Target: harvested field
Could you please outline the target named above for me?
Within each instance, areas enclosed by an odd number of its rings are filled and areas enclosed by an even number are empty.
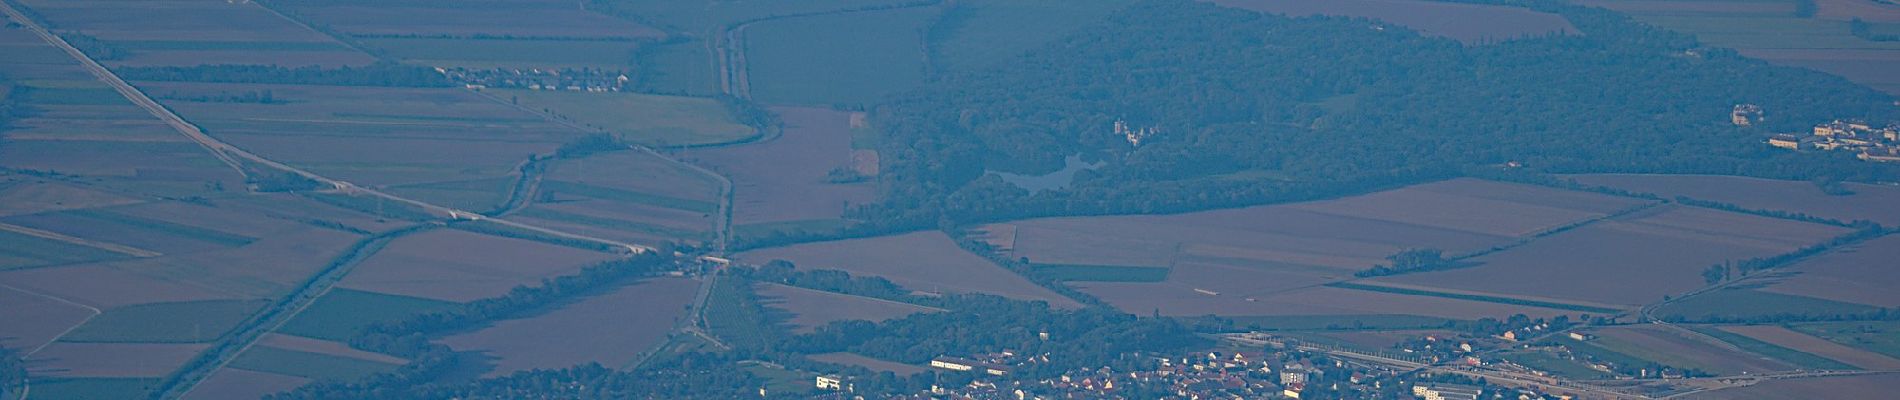
[[[1437,2],[1414,0],[1210,0],[1217,5],[1298,17],[1316,15],[1370,18],[1413,29],[1425,34],[1446,37],[1466,42],[1490,42],[1551,33],[1578,34],[1577,29],[1561,16],[1518,7]]]
[[[546,179],[655,195],[704,202],[716,202],[720,184],[712,178],[683,166],[643,152],[631,151],[616,151],[575,159],[564,159],[553,162],[546,173]]]
[[[153,256],[159,253],[131,247],[94,241],[46,231],[0,223],[0,270],[32,268],[121,259],[134,256]]]
[[[362,359],[291,350],[268,346],[253,346],[231,361],[228,368],[265,372],[308,378],[321,381],[334,381],[347,382],[359,380],[367,376],[395,370],[399,364],[382,363]]]
[[[1074,301],[1036,285],[988,260],[962,250],[948,237],[938,232],[916,232],[901,235],[812,243],[747,251],[734,255],[735,260],[755,264],[781,259],[793,262],[800,270],[833,269],[846,271],[854,275],[883,277],[912,290],[931,292],[987,293],[1020,299],[1048,301],[1058,307],[1077,307]]]
[[[1871,22],[1886,22],[1893,23],[1900,22],[1900,5],[1890,4],[1881,4],[1877,1],[1857,0],[1815,0],[1817,7],[1815,17],[1838,20],[1850,20],[1856,18]]]
[[[1782,16],[1791,15],[1795,10],[1795,4],[1791,2],[1738,0],[1734,1],[1682,0],[1575,0],[1574,3],[1590,6],[1606,8],[1622,12],[1649,15],[1736,15],[1759,16]]]
[[[218,370],[196,386],[183,399],[196,400],[252,399],[289,390],[311,382],[311,379],[293,376],[228,368]]]
[[[165,254],[179,254],[226,249],[249,244],[254,238],[183,225],[95,210],[72,210],[63,212],[6,217],[2,222],[9,224],[53,232],[69,236],[149,250]]]
[[[157,377],[166,375],[209,346],[202,344],[148,344],[126,343],[55,343],[25,359],[30,374],[37,377]]]
[[[150,397],[149,391],[160,384],[160,378],[34,378],[32,382],[32,395],[34,399],[62,400],[129,399]]]
[[[16,176],[7,176],[3,178],[7,183],[0,185],[0,216],[29,214],[74,209],[130,204],[139,202],[139,199],[120,194],[63,183]]]
[[[1768,325],[1749,325],[1747,326],[1725,326],[1720,329],[1772,344],[1831,359],[1866,369],[1881,370],[1900,369],[1900,359],[1850,347],[1788,329],[1782,326]]]
[[[1799,367],[1752,354],[1723,342],[1685,330],[1665,325],[1644,324],[1600,329],[1593,331],[1601,337],[1592,343],[1612,350],[1629,354],[1639,354],[1665,365],[1698,369],[1722,375],[1753,374],[1800,369]]]
[[[1138,314],[1157,312],[1163,315],[1189,317],[1213,314],[1223,316],[1353,316],[1412,315],[1465,320],[1473,320],[1485,317],[1502,318],[1515,314],[1524,314],[1533,318],[1544,318],[1578,313],[1576,311],[1426,296],[1419,296],[1328,287],[1312,287],[1255,297],[1216,292],[1212,294],[1171,284],[1133,283],[1089,283],[1074,285],[1079,289],[1103,300],[1126,312]]]
[[[661,31],[622,19],[576,9],[572,3],[550,2],[518,2],[484,5],[480,7],[459,7],[443,6],[439,3],[410,2],[384,5],[315,5],[291,4],[288,8],[301,17],[354,35],[491,36],[541,37],[636,38],[655,38],[665,35]],[[425,19],[416,19],[415,15],[430,15]]]
[[[207,1],[142,1],[138,2],[25,0],[21,2],[65,29],[75,29],[107,41],[192,41],[225,40],[288,42],[336,43],[326,36],[279,17],[257,4]]]
[[[613,133],[627,141],[657,147],[709,145],[745,141],[760,134],[754,129],[735,121],[723,105],[714,99],[619,92],[603,93],[507,89],[490,89],[494,95],[516,101],[524,107],[545,110],[556,116]]]
[[[519,239],[491,236],[456,230],[433,230],[396,239],[381,251],[367,259],[340,283],[338,287],[458,302],[503,295],[515,286],[536,283],[544,278],[567,274],[590,264],[611,259],[612,255]]]
[[[834,293],[777,284],[762,283],[754,287],[762,304],[792,314],[791,318],[785,322],[790,325],[794,333],[808,333],[833,321],[852,320],[880,321],[907,316],[915,313],[941,311],[937,309],[892,301]]]
[[[702,164],[732,179],[734,186],[733,224],[738,225],[811,220],[838,219],[849,205],[868,203],[875,198],[875,189],[870,183],[850,184],[829,183],[827,177],[832,171],[850,167],[852,162],[850,113],[814,108],[777,107],[773,109],[785,122],[782,135],[767,142],[690,152],[691,161]]]
[[[63,342],[136,343],[208,343],[217,339],[266,305],[264,300],[222,300],[214,301],[141,304],[108,309],[59,338]]]
[[[1603,186],[1670,197],[1680,196],[1703,200],[1732,204],[1745,208],[1792,212],[1845,221],[1869,220],[1886,225],[1900,225],[1900,209],[1891,205],[1900,203],[1900,187],[1843,183],[1854,195],[1836,196],[1825,194],[1811,182],[1774,180],[1732,176],[1700,175],[1664,175],[1599,174],[1571,176],[1580,183]]]
[[[191,284],[153,277],[105,265],[91,264],[63,267],[0,272],[0,284],[44,294],[103,309],[146,303],[242,299],[244,296]]]
[[[1900,374],[1879,374],[1871,375],[1793,379],[1775,379],[1752,385],[1692,394],[1685,398],[1696,400],[1775,400],[1805,398],[1825,399],[1880,398],[1891,394],[1892,387],[1900,387]]]
[[[1295,204],[1293,208],[1341,216],[1373,219],[1409,225],[1420,225],[1494,236],[1525,237],[1580,221],[1611,214],[1647,203],[1642,200],[1467,178],[1414,186],[1334,200]]]
[[[0,303],[6,306],[0,308],[0,321],[8,321],[0,326],[0,347],[29,351],[53,341],[69,329],[78,326],[94,315],[93,310],[74,304],[0,285]]]
[[[271,333],[262,337],[256,344],[283,349],[341,357],[359,359],[387,364],[404,364],[407,360],[383,354],[364,351],[355,349],[344,343],[276,333]]]
[[[320,51],[246,51],[224,50],[168,50],[164,51],[142,51],[124,59],[108,62],[112,67],[158,67],[171,66],[188,67],[207,64],[274,65],[293,68],[311,66],[327,68],[368,65],[377,61],[374,57],[364,53],[352,50]]]
[[[1604,304],[1639,305],[1660,300],[1665,295],[1678,294],[1706,285],[1700,274],[1703,268],[1726,261],[1780,254],[1848,232],[1845,228],[1673,205],[1652,209],[1549,236],[1512,249],[1472,259],[1478,266],[1373,279],[1379,282],[1509,295],[1545,297]],[[1528,282],[1568,282],[1559,288],[1533,285]],[[1605,280],[1604,275],[1624,278]]]
[[[827,363],[863,367],[875,372],[891,372],[899,376],[906,376],[924,372],[926,368],[918,366],[876,359],[853,353],[839,352],[841,353],[830,353],[807,356],[810,360]]]
[[[348,341],[363,329],[377,322],[402,320],[415,315],[452,310],[460,304],[420,298],[391,295],[344,289],[335,289],[325,294],[278,329],[278,333],[338,342]]]
[[[929,78],[925,34],[942,11],[940,7],[925,6],[792,18],[773,19],[749,25],[743,31],[751,92],[758,101],[768,104],[817,106],[836,104],[872,104],[891,94],[922,84]]]
[[[696,281],[676,278],[654,278],[600,295],[580,300],[549,312],[527,318],[502,321],[482,330],[443,338],[441,342],[461,351],[477,351],[496,358],[497,366],[486,375],[494,376],[535,368],[562,368],[590,362],[597,362],[610,367],[625,367],[640,354],[660,344],[678,321],[685,316],[685,306],[692,301],[697,288]]]
[[[565,68],[592,68],[612,70],[629,70],[640,42],[592,40],[580,41],[558,40],[460,39],[429,38],[374,38],[361,40],[368,45],[380,49],[391,56],[410,63],[450,67],[507,67],[552,69]]]
[[[1900,307],[1900,294],[1891,289],[1900,286],[1900,274],[1895,274],[1893,262],[1900,259],[1900,235],[1890,235],[1851,246],[1836,249],[1828,253],[1804,260],[1781,272],[1787,276],[1775,278],[1773,283],[1760,290],[1777,293],[1810,297],[1889,308]]]

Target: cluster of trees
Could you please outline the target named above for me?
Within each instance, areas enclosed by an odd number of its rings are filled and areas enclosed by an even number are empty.
[[[21,385],[27,379],[27,371],[20,355],[14,350],[4,347],[0,347],[0,393],[9,392]]]
[[[95,37],[76,31],[61,31],[56,34],[70,45],[96,60],[102,61],[123,59],[130,56],[131,52],[119,46],[100,40]]]
[[[1443,269],[1455,267],[1457,262],[1445,257],[1443,250],[1432,248],[1408,248],[1385,258],[1391,263],[1387,265],[1381,265],[1354,273],[1358,277],[1368,277],[1383,276]]]
[[[1662,172],[1733,174],[1802,179],[1821,175],[1864,181],[1899,176],[1900,168],[1838,157],[1773,151],[1760,143],[1766,133],[1845,116],[1879,119],[1896,116],[1890,96],[1819,72],[1774,66],[1722,49],[1704,48],[1691,37],[1651,27],[1605,10],[1537,0],[1508,2],[1564,15],[1585,34],[1542,36],[1477,47],[1348,18],[1288,18],[1183,1],[1149,1],[1130,7],[1102,25],[992,69],[944,76],[930,86],[877,106],[874,116],[884,133],[885,203],[856,212],[862,217],[927,225],[943,218],[966,222],[1049,215],[1173,212],[1358,193],[1390,186],[1462,175],[1468,168],[1516,162],[1538,172]],[[1031,193],[994,177],[989,171],[1040,173],[1060,168],[1064,157],[1078,153],[1099,156],[1108,166],[1079,173],[1070,188]],[[1725,118],[1736,103],[1761,104],[1778,115],[1764,127],[1736,128]],[[1110,130],[1115,120],[1160,128],[1162,133],[1134,147]]]
[[[609,368],[593,363],[567,368],[523,371],[504,376],[453,383],[419,384],[387,384],[393,382],[376,382],[376,378],[360,383],[311,385],[296,391],[265,397],[269,400],[358,399],[376,398],[399,399],[725,399],[756,398],[763,380],[737,367],[729,356],[705,353],[695,353],[630,370]]]
[[[121,67],[114,70],[124,79],[138,81],[174,81],[240,83],[331,85],[397,87],[452,87],[456,84],[431,68],[382,61],[359,67],[346,66],[330,69],[314,66],[292,68],[273,65],[244,65],[224,64],[216,65],[149,67]]]
[[[1893,232],[1877,224],[1869,223],[1854,231],[1831,239],[1825,242],[1802,247],[1794,251],[1773,256],[1752,258],[1736,262],[1733,266],[1745,274],[1758,271],[1781,267],[1798,260],[1823,253],[1831,249],[1880,237]]]
[[[564,159],[577,159],[600,153],[628,149],[627,145],[618,136],[608,133],[592,133],[562,144],[555,152],[556,157]]]
[[[1851,34],[1865,40],[1880,42],[1889,42],[1900,41],[1900,34],[1882,33],[1876,33],[1872,31],[1872,26],[1859,18],[1855,18],[1850,21],[1850,30]]]
[[[729,95],[721,94],[713,97],[724,106],[729,115],[733,116],[738,123],[752,127],[760,136],[770,136],[769,133],[782,129],[782,122],[779,117],[768,109],[750,100]]]
[[[280,104],[287,104],[287,101],[276,98],[271,90],[249,90],[237,93],[232,93],[224,91],[220,91],[215,94],[182,95],[174,91],[158,96],[159,99],[195,102],[218,103]]]

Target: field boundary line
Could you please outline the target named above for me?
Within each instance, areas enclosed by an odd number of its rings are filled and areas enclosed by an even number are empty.
[[[64,298],[21,288],[5,284],[0,284],[0,288],[4,288],[18,292],[49,299],[79,307],[90,311],[92,314],[79,323],[74,325],[57,335],[51,340],[36,347],[24,355],[30,356],[34,354],[53,343],[57,341],[64,336],[92,319],[103,313],[99,308],[69,300]]]
[[[1413,295],[1519,306],[1590,312],[1609,314],[1625,313],[1629,311],[1629,307],[1589,302],[1576,302],[1563,299],[1517,296],[1478,292],[1450,290],[1439,288],[1378,282],[1341,281],[1323,285],[1343,289],[1370,291],[1406,295]]]
[[[103,242],[60,234],[55,232],[47,231],[0,222],[0,231],[7,231],[40,238],[68,243],[143,258],[157,257],[165,254],[157,252],[124,245]]]

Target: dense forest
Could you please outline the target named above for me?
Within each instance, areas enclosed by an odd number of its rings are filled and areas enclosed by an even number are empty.
[[[1892,97],[1820,72],[1769,65],[1725,49],[1702,47],[1690,37],[1650,27],[1609,11],[1548,1],[1511,2],[1565,15],[1584,33],[1519,39],[1490,45],[1468,45],[1369,20],[1325,17],[1289,18],[1184,1],[1152,0],[1128,8],[1106,23],[987,70],[948,76],[875,109],[874,122],[883,132],[886,204],[858,211],[863,218],[923,225],[945,219],[961,222],[1060,214],[1168,212],[1340,195],[1453,176],[1512,162],[1537,172],[1653,172],[1737,174],[1780,178],[1865,180],[1894,179],[1900,167],[1856,162],[1847,156],[1774,151],[1760,142],[1771,134],[1837,118],[1895,119]],[[985,172],[1041,173],[1055,170],[1074,154],[1107,163],[1104,168],[1081,171],[1070,188],[1032,193]],[[1728,112],[1737,103],[1761,104],[1771,115],[1763,126],[1743,128],[1728,124]],[[1111,129],[1116,120],[1159,131],[1135,147]]]

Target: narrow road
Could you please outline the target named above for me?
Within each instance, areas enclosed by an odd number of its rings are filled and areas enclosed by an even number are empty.
[[[477,213],[432,204],[392,195],[384,192],[333,179],[262,157],[207,135],[201,128],[184,120],[108,70],[87,55],[25,16],[9,4],[0,1],[0,9],[16,22],[31,30],[45,41],[58,47],[80,62],[85,69],[135,104],[157,117],[204,148],[244,177],[249,178],[254,165],[289,173],[323,184],[345,194],[373,196],[419,208],[427,212],[452,219],[481,220],[528,231],[564,238],[605,244],[636,253],[651,251],[651,247],[555,230],[494,218],[484,217]]]

